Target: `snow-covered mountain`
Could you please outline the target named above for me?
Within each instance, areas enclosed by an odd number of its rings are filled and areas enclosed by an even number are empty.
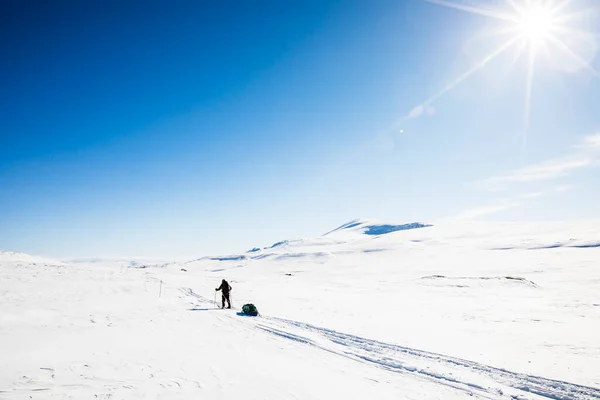
[[[381,235],[399,231],[415,229],[428,227],[433,225],[424,224],[417,222],[401,224],[389,224],[377,222],[369,220],[360,219],[356,219],[345,224],[324,235],[328,235],[337,232],[348,232],[346,231],[359,232],[368,235]]]
[[[0,398],[169,398],[320,399],[324,398],[443,399],[600,399],[600,343],[597,338],[600,331],[600,222],[594,221],[537,223],[474,223],[396,224],[357,219],[316,238],[291,239],[232,255],[207,257],[159,265],[163,268],[122,268],[102,261],[66,263],[63,268],[34,266],[35,256],[0,254]],[[231,283],[234,310],[217,310],[213,301],[219,297],[214,290],[224,277]],[[254,319],[237,315],[242,304],[253,302],[262,315]]]
[[[126,257],[116,258],[94,257],[84,257],[80,258],[74,258],[63,260],[67,263],[72,264],[102,265],[111,265],[119,267],[145,268],[152,266],[162,265],[168,262],[167,260],[161,260],[139,257]]]
[[[341,226],[319,237],[289,240],[283,240],[265,247],[255,247],[243,253],[217,256],[208,256],[193,260],[187,263],[202,262],[245,262],[275,257],[279,259],[292,258],[307,258],[325,256],[329,253],[322,249],[335,250],[338,246],[359,248],[364,244],[377,237],[401,231],[430,227],[431,225],[416,222],[398,225],[382,223],[372,220],[356,219]]]
[[[207,263],[212,265],[216,262],[240,264],[268,258],[305,260],[329,256],[394,251],[433,246],[464,246],[471,250],[531,250],[561,248],[591,248],[600,247],[599,221],[583,222],[488,223],[478,222],[461,222],[459,226],[453,223],[438,224],[434,225],[417,222],[398,224],[384,223],[372,220],[355,219],[319,237],[311,238],[283,240],[264,247],[255,247],[243,253],[235,254],[208,256],[186,262],[189,263]]]
[[[0,263],[30,263],[53,264],[61,264],[60,261],[45,257],[31,255],[23,253],[6,251],[0,251]]]

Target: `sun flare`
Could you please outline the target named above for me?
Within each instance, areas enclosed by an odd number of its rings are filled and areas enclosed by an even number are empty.
[[[552,36],[560,24],[554,19],[551,7],[539,5],[532,5],[525,9],[519,12],[518,18],[516,24],[516,29],[519,36],[523,39],[531,44],[536,44],[541,42],[550,40]]]
[[[433,103],[504,53],[513,52],[513,66],[519,59],[524,59],[526,77],[524,107],[524,130],[522,138],[522,149],[525,150],[530,121],[534,75],[538,68],[550,65],[558,70],[572,73],[583,70],[600,79],[600,72],[595,69],[591,63],[598,48],[600,35],[581,29],[580,22],[582,17],[591,13],[593,9],[571,10],[574,3],[581,3],[577,0],[504,0],[495,2],[497,7],[489,8],[489,0],[479,0],[481,7],[474,4],[475,0],[422,0],[427,2],[495,20],[497,28],[497,33],[503,43],[494,47],[490,44],[490,52],[449,84],[420,104],[421,109]],[[412,118],[413,113],[407,115]]]

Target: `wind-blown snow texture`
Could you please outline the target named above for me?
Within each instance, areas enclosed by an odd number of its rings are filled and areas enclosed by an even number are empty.
[[[284,241],[237,255],[206,257],[186,262],[106,262],[94,259],[65,262],[0,251],[0,399],[142,399],[238,398],[249,399],[600,399],[600,247],[600,225],[597,221],[573,223],[499,224],[471,223],[454,226],[413,224],[397,225],[355,220],[319,238]],[[214,289],[223,277],[231,281],[234,310],[216,310]],[[238,316],[242,303],[254,302],[263,316],[257,318]]]

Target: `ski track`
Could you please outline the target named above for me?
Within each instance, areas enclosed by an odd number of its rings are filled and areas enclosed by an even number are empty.
[[[265,332],[302,343],[312,345],[327,351],[373,365],[394,372],[411,374],[459,389],[465,389],[473,394],[492,395],[494,399],[509,393],[505,388],[511,388],[521,393],[509,395],[514,399],[526,399],[526,394],[533,394],[543,398],[557,400],[600,399],[600,389],[506,370],[462,359],[364,338],[300,322],[272,317],[266,317],[255,327]],[[302,336],[286,331],[290,327],[306,332],[315,333],[326,340],[323,344]],[[498,387],[486,387],[461,377],[477,377],[485,379]],[[425,367],[419,367],[419,363]]]
[[[268,334],[320,349],[331,353],[393,372],[412,375],[418,378],[457,389],[471,396],[488,399],[496,399],[500,398],[518,400],[534,399],[571,400],[583,400],[600,399],[600,389],[592,387],[520,373],[513,372],[503,369],[454,357],[378,341],[336,331],[293,320],[265,316],[258,319],[243,319],[247,321],[253,321],[256,329]],[[212,303],[209,299],[197,294],[190,288],[181,288],[181,291],[203,303]],[[232,315],[226,315],[231,318],[241,321]]]

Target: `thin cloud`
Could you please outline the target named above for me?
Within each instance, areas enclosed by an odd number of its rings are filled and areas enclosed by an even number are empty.
[[[478,207],[468,210],[462,212],[449,219],[468,220],[477,219],[477,218],[495,214],[518,206],[521,204],[514,202],[503,202],[495,204],[491,204],[484,206]]]
[[[480,185],[489,190],[499,190],[506,189],[510,184],[517,183],[538,181],[551,180],[569,175],[574,170],[590,166],[593,164],[592,159],[588,158],[580,159],[559,159],[515,170],[505,175],[494,177],[480,181]]]
[[[577,170],[579,170],[597,165],[600,158],[600,134],[596,134],[585,137],[581,145],[575,146],[576,151],[567,156],[513,170],[507,174],[493,177],[476,182],[476,185],[490,191],[495,191],[506,190],[512,185],[522,183],[544,181],[548,181],[568,176]]]
[[[556,193],[557,192],[565,192],[570,190],[574,187],[571,185],[561,185],[559,186],[558,186],[554,189]]]
[[[591,150],[596,150],[596,149],[600,150],[600,133],[592,135],[591,135],[585,138],[584,141],[583,148]]]
[[[536,198],[545,196],[549,193],[543,192],[530,192],[532,193],[527,193],[508,199],[500,200],[496,202],[464,211],[455,216],[454,219],[466,220],[470,220],[499,213],[520,206],[527,201]]]
[[[471,220],[491,215],[500,213],[507,210],[519,207],[535,199],[570,190],[573,187],[569,185],[559,185],[550,190],[546,191],[529,192],[515,196],[511,198],[502,200],[483,206],[464,211],[450,218],[452,219],[463,220]]]
[[[533,199],[545,196],[548,193],[542,192],[530,192],[532,193],[527,193],[521,196],[522,199]]]

